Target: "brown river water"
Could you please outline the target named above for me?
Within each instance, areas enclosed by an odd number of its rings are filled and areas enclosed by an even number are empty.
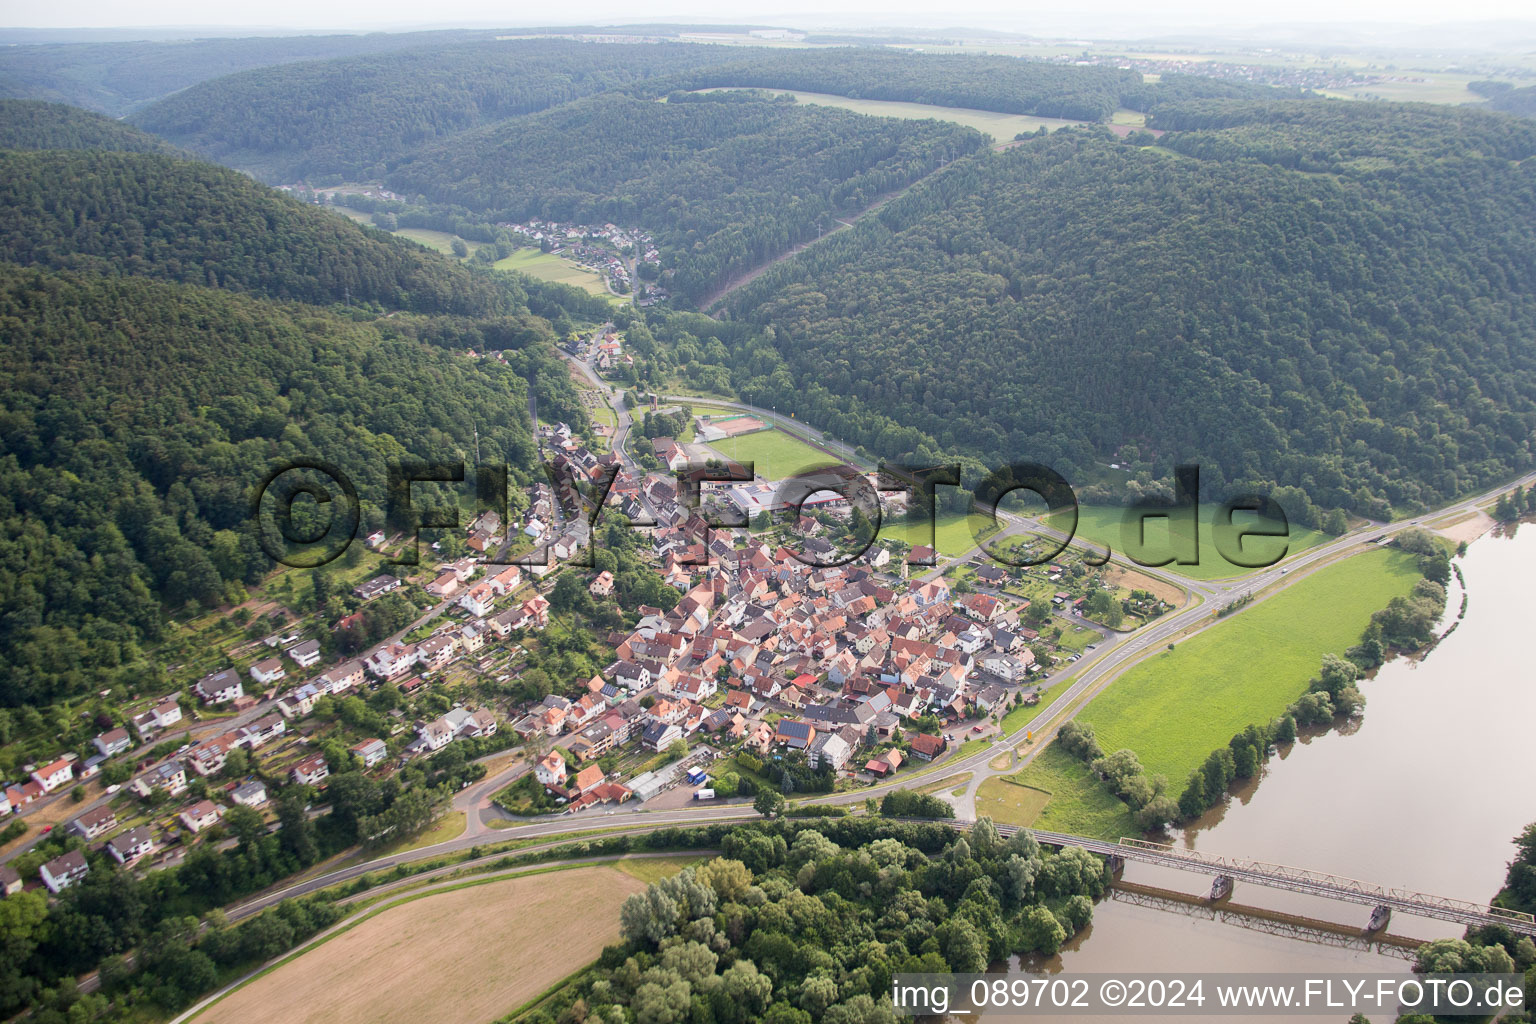
[[[1396,658],[1360,685],[1368,701],[1363,720],[1304,738],[1269,761],[1261,777],[1175,839],[1176,843],[1206,852],[1321,870],[1383,885],[1485,903],[1498,891],[1513,853],[1512,838],[1536,816],[1536,613],[1536,524],[1527,523],[1511,536],[1487,534],[1458,559],[1470,604],[1458,628],[1423,659]],[[1008,973],[1074,974],[1172,971],[1408,972],[1405,954],[1360,936],[1300,929],[1201,905],[1118,891],[1096,905],[1093,923],[1056,957],[1012,962]],[[1229,901],[1363,930],[1371,911],[1367,908],[1239,882]],[[1210,890],[1209,876],[1131,864],[1125,881],[1201,897]],[[1386,932],[1418,940],[1460,935],[1463,926],[1397,914]],[[1464,591],[1453,578],[1441,633],[1455,621]],[[999,1022],[1015,1016],[992,1012],[984,1016]],[[1295,1020],[1344,1020],[1347,1014]],[[1047,1018],[1087,1022],[1091,1016]]]

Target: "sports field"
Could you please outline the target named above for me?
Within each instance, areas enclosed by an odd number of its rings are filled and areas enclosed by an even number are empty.
[[[959,557],[977,545],[971,530],[972,521],[980,528],[984,539],[995,531],[993,521],[985,516],[970,517],[964,514],[950,513],[937,516],[934,530],[937,552],[943,557]],[[913,546],[929,543],[926,524],[913,522],[903,517],[883,523],[880,533],[881,538],[899,540]]]
[[[229,994],[195,1019],[201,1024],[348,1024],[364,1020],[376,1024],[473,1024],[497,1019],[587,963],[618,938],[619,905],[631,893],[645,889],[644,881],[611,867],[588,867],[513,878],[430,895],[385,910]]]
[[[753,461],[758,475],[771,480],[783,479],[804,470],[840,462],[831,456],[780,430],[770,429],[713,442],[709,445],[732,460]]]
[[[532,248],[523,248],[492,264],[496,269],[518,271],[540,279],[582,288],[595,295],[612,297],[600,274],[596,271],[570,260]]]
[[[1118,555],[1146,562],[1158,561],[1169,554],[1170,521],[1165,518],[1150,518],[1145,521],[1145,543],[1126,544],[1123,526],[1127,510],[1121,507],[1080,506],[1076,535],[1101,547],[1108,545]],[[1229,563],[1217,550],[1212,527],[1216,506],[1202,503],[1198,524],[1200,564],[1182,565],[1171,563],[1158,567],[1161,572],[1179,574],[1195,579],[1213,579],[1246,575],[1258,570]],[[1328,540],[1327,535],[1290,523],[1287,537],[1249,537],[1242,541],[1243,553],[1259,559],[1277,558],[1283,552],[1287,557]],[[1252,513],[1238,512],[1233,515],[1233,523],[1240,530],[1271,524]],[[1187,534],[1181,519],[1174,527],[1173,536],[1183,541]],[[1064,529],[1066,523],[1059,517],[1049,517],[1049,525]]]
[[[1249,724],[1269,722],[1305,691],[1309,679],[1317,672],[1324,653],[1341,653],[1358,641],[1373,612],[1386,606],[1392,597],[1407,593],[1419,577],[1414,558],[1403,552],[1379,548],[1327,566],[1281,592],[1140,663],[1115,680],[1083,709],[1077,720],[1094,726],[1101,747],[1108,753],[1126,746],[1135,751],[1149,774],[1165,773],[1171,791],[1179,792],[1192,769]]]

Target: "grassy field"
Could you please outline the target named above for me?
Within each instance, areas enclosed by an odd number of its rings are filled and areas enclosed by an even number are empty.
[[[518,271],[540,279],[582,288],[595,295],[614,298],[608,290],[601,275],[596,271],[570,260],[532,248],[523,248],[492,264],[496,269]]]
[[[394,232],[397,236],[409,239],[441,253],[452,254],[452,243],[457,236],[451,233],[427,229],[411,228],[403,228]]]
[[[1122,525],[1126,509],[1106,506],[1081,506],[1076,535],[1100,546],[1109,545],[1117,554],[1146,561],[1154,561],[1168,554],[1170,520],[1158,518],[1146,520],[1146,545],[1131,547],[1124,542]],[[1216,509],[1211,505],[1203,505],[1198,525],[1200,562],[1196,565],[1168,565],[1159,567],[1160,571],[1202,580],[1247,575],[1257,570],[1231,564],[1219,554],[1214,541],[1211,521]],[[1243,541],[1243,552],[1262,558],[1271,558],[1280,553],[1283,544],[1288,557],[1327,540],[1327,535],[1289,523],[1289,538],[1249,538]],[[1232,520],[1239,529],[1255,527],[1259,522],[1255,514],[1238,512]],[[1186,536],[1181,522],[1174,535],[1182,540]],[[1051,525],[1064,529],[1064,525],[1053,521]]]
[[[1032,132],[1043,126],[1049,130],[1080,123],[1068,120],[996,112],[972,109],[903,102],[860,99],[794,90],[798,103],[828,106],[869,115],[910,119],[935,119],[948,121],[970,127],[990,136],[996,142],[1011,142],[1019,133]]]
[[[983,781],[978,788],[975,803],[977,817],[987,816],[999,823],[1026,826],[1032,825],[1053,797],[1050,792],[1016,782],[1011,779],[994,777]]]
[[[1023,792],[993,791],[1011,797],[1018,814],[1023,814],[1036,800],[1025,787],[1049,793],[1049,799],[1028,824],[1038,829],[1111,839],[1138,834],[1127,806],[1109,792],[1084,764],[1064,752],[1057,743],[1052,743],[1021,772],[1001,782]],[[978,813],[988,813],[978,798]]]
[[[712,447],[732,460],[754,460],[756,472],[767,479],[776,480],[791,476],[804,470],[839,461],[785,432],[771,428],[766,430],[710,443]]]
[[[1070,688],[1070,680],[1063,680],[1044,693],[1039,703],[1033,706],[1021,705],[1010,710],[1003,716],[1001,727],[1004,735],[1009,735],[1033,721],[1048,709]]]
[[[943,557],[959,557],[977,545],[971,531],[970,519],[967,515],[952,513],[939,515],[936,519],[935,532],[937,551]],[[903,518],[883,524],[880,533],[881,538],[899,540],[912,545],[927,544],[926,525]],[[979,515],[975,520],[976,525],[987,528],[982,534],[984,539],[994,531],[992,520]]]
[[[537,995],[598,955],[602,947],[618,939],[618,907],[629,894],[643,890],[646,883],[612,867],[590,867],[508,879],[430,895],[383,911],[228,995],[196,1018],[203,1024],[249,1024],[258,1020],[323,1024],[368,1021],[378,1024],[469,1024],[494,1019]]]
[[[1373,612],[1385,606],[1393,596],[1407,593],[1419,577],[1412,556],[1393,550],[1374,550],[1328,566],[1280,593],[1131,668],[1084,708],[1078,720],[1094,725],[1101,747],[1108,752],[1127,746],[1137,753],[1148,773],[1165,773],[1173,790],[1179,791],[1191,770],[1248,724],[1268,722],[1303,692],[1325,653],[1341,653],[1358,640]]]
[[[671,857],[638,858],[632,857],[623,858],[614,863],[615,868],[629,876],[647,884],[672,876],[687,867],[703,863],[711,858],[700,856],[679,855]]]

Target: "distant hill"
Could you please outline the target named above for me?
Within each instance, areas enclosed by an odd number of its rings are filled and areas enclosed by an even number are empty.
[[[493,33],[481,31],[446,31],[392,34],[256,36],[240,38],[173,39],[154,41],[103,41],[0,46],[0,96],[61,102],[120,116],[201,81],[253,68],[288,62],[392,51],[429,44],[444,45],[485,38]]]
[[[668,283],[694,298],[728,277],[835,227],[834,218],[860,210],[882,194],[901,188],[949,160],[983,147],[987,140],[980,133],[947,122],[876,118],[828,108],[728,93],[676,96],[666,104],[617,95],[594,97],[462,135],[425,149],[390,172],[386,180],[393,189],[480,211],[493,220],[541,217],[582,222],[638,224],[655,232],[677,274]]]
[[[1206,101],[1159,111],[1152,125],[1171,130],[1156,146],[1138,149],[1097,130],[1067,130],[955,165],[884,210],[875,223],[835,236],[780,265],[728,300],[731,312],[773,329],[778,366],[760,350],[731,352],[726,362],[747,401],[787,406],[884,456],[960,452],[990,466],[1025,457],[1077,472],[1115,457],[1164,477],[1176,461],[1201,462],[1208,491],[1281,486],[1319,506],[1382,516],[1488,485],[1536,461],[1536,148],[1536,124],[1463,108],[1325,101],[1264,104]]]
[[[523,308],[525,297],[508,279],[479,272],[399,238],[363,228],[328,211],[298,201],[223,167],[156,154],[95,151],[0,152],[0,259],[55,268],[136,274],[318,304],[352,302],[420,312],[481,316],[513,313]]]
[[[170,154],[178,153],[175,147],[153,136],[101,114],[64,104],[35,100],[0,99],[0,149],[23,150],[62,150],[99,149]]]
[[[249,171],[272,183],[288,183],[304,178],[377,180],[385,166],[420,146],[463,131],[600,92],[684,72],[709,63],[741,58],[737,48],[684,44],[610,45],[555,39],[533,39],[430,48],[263,68],[205,82],[149,107],[132,117],[137,126],[211,159]]]

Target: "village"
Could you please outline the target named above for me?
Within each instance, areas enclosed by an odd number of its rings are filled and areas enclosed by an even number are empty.
[[[230,843],[220,820],[235,805],[252,809],[272,825],[276,795],[295,788],[312,808],[324,806],[328,781],[336,771],[388,776],[457,742],[482,759],[516,747],[515,764],[495,806],[508,819],[630,803],[671,808],[695,800],[746,798],[766,787],[791,795],[846,791],[912,773],[998,735],[1006,711],[1038,702],[1051,666],[1069,663],[1106,632],[1079,616],[1096,578],[1073,552],[1060,563],[1026,569],[1001,567],[982,557],[943,560],[932,547],[883,537],[847,565],[818,564],[844,549],[848,504],[825,492],[792,515],[776,505],[773,481],[704,486],[711,499],[691,510],[680,497],[677,470],[735,432],[764,428],[756,419],[701,414],[686,446],[664,437],[645,443],[659,471],[644,473],[636,461],[559,423],[538,426],[539,443],[560,485],[535,484],[511,522],[489,510],[431,547],[464,554],[412,574],[380,557],[402,541],[379,529],[364,539],[380,571],[359,579],[346,596],[351,613],[332,623],[276,609],[263,622],[276,630],[230,651],[229,664],[176,691],[137,701],[85,751],[67,751],[3,790],[0,809],[14,812],[98,781],[103,793],[63,824],[64,852],[55,838],[0,868],[5,888],[36,881],[54,893],[85,876],[93,848],[127,869],[174,866],[198,843]],[[578,488],[612,474],[607,509],[649,526],[630,528],[637,557],[671,599],[625,606],[616,590],[615,571],[575,565],[594,539]],[[551,679],[546,693],[523,686],[526,668],[577,590],[615,626],[599,636],[603,665],[588,677]],[[408,622],[384,640],[344,657],[345,639],[378,607],[403,600]],[[621,341],[610,335],[596,344],[593,357],[614,366],[623,359]],[[705,519],[733,513],[756,529],[723,529]]]

